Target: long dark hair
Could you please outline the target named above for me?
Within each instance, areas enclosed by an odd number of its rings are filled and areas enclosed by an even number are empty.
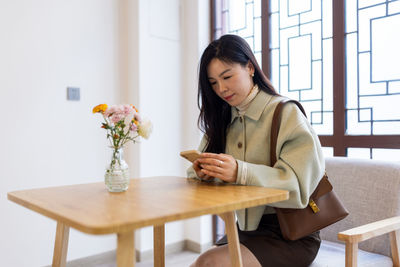
[[[253,79],[254,84],[258,85],[259,89],[264,91],[272,95],[277,95],[277,94],[270,82],[264,74],[259,66],[251,49],[244,39],[236,35],[225,35],[210,43],[203,53],[200,61],[199,72],[198,95],[198,105],[200,110],[200,114],[198,120],[198,126],[205,134],[207,138],[206,152],[221,153],[225,152],[226,138],[226,131],[231,119],[231,106],[223,100],[214,92],[208,79],[207,70],[209,63],[215,58],[229,64],[238,63],[244,68],[250,61],[254,67],[255,71]]]

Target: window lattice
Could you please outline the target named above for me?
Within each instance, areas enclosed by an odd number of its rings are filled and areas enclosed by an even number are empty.
[[[248,42],[254,53],[259,64],[261,65],[261,0],[216,0],[215,5],[216,13],[221,14],[221,16],[217,16],[216,19],[215,37],[218,38],[224,34],[235,34],[241,36]]]
[[[332,57],[332,1],[310,0],[288,0],[284,1],[272,0],[270,4],[271,39],[270,47],[271,55],[271,81],[281,94],[300,101],[305,108],[312,125],[318,134],[332,135],[333,131],[333,118]]]
[[[400,40],[399,36],[400,22],[400,1],[394,1],[376,0],[372,1],[348,0],[346,4],[346,51],[347,59],[346,63],[347,79],[346,90],[347,134],[354,135],[400,134],[400,109],[397,105],[400,101],[400,70],[399,66],[400,58]]]

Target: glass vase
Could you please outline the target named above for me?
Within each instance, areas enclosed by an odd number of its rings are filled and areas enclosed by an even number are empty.
[[[105,182],[107,189],[111,192],[122,192],[127,190],[129,185],[129,166],[125,161],[123,157],[123,148],[112,148],[111,162],[107,168],[105,174]]]

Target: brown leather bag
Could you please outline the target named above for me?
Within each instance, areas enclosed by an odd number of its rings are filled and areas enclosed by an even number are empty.
[[[326,171],[312,195],[310,197],[309,203],[305,209],[275,208],[277,216],[283,237],[288,240],[296,240],[306,236],[338,221],[343,219],[349,214],[335,193],[326,173]],[[276,163],[276,148],[280,122],[280,113],[284,104],[291,102],[296,104],[306,117],[305,111],[300,103],[294,100],[287,99],[280,102],[277,106],[273,115],[271,130],[270,151],[271,167]]]

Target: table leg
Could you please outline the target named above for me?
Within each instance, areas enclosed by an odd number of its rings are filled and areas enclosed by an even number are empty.
[[[134,235],[134,231],[127,231],[129,232],[118,233],[117,236],[117,267],[134,267],[135,263],[135,256]]]
[[[234,212],[226,212],[228,213],[219,214],[219,215],[224,221],[228,240],[228,244],[231,261],[233,267],[242,267],[242,259],[240,251],[240,246],[237,229]]]
[[[154,250],[154,266],[157,267],[164,267],[165,265],[165,226],[164,224],[162,225],[158,225],[154,226],[153,232]]]
[[[68,247],[69,233],[69,227],[64,224],[60,222],[57,222],[56,235],[55,240],[55,244],[54,248],[53,257],[52,267],[65,267],[66,265],[66,259]]]

